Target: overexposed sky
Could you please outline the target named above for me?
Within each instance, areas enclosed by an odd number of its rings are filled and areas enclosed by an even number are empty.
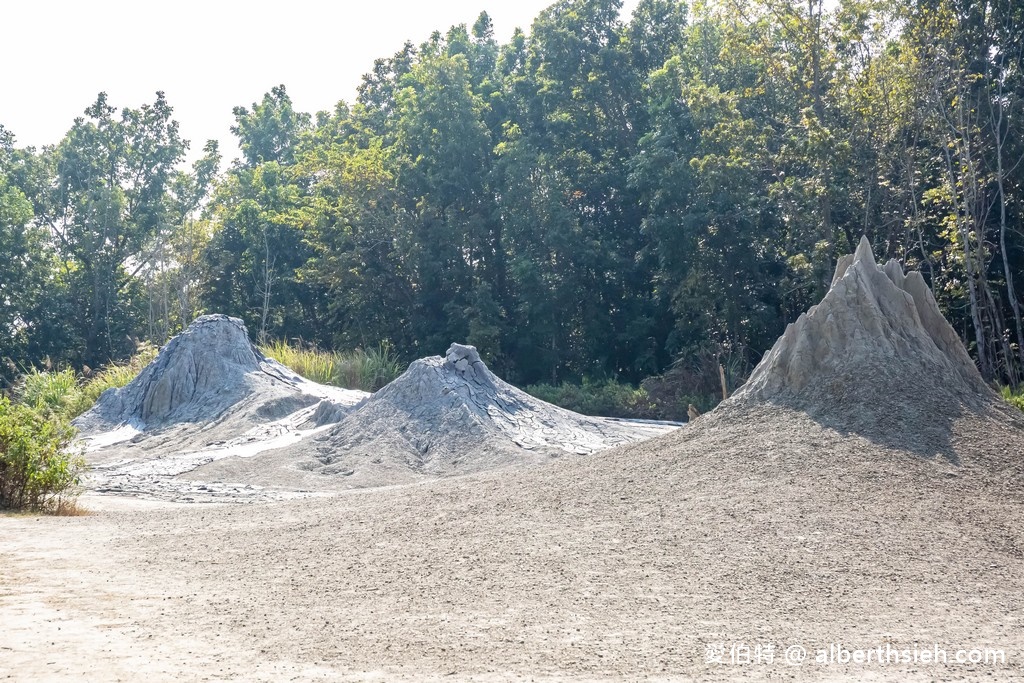
[[[0,3],[0,60],[5,74],[0,89],[0,123],[15,134],[18,146],[55,144],[100,91],[108,92],[110,104],[118,108],[152,102],[158,89],[166,93],[184,137],[192,141],[189,158],[197,157],[206,139],[219,139],[226,160],[238,155],[230,130],[233,106],[248,106],[276,84],[284,83],[297,108],[309,112],[332,109],[339,99],[353,101],[361,75],[371,69],[374,59],[393,55],[408,38],[418,45],[433,32],[462,22],[470,26],[483,9],[491,15],[499,42],[507,41],[517,25],[528,31],[534,17],[554,0],[444,0],[440,1],[388,0],[353,2],[322,0],[291,0],[283,2],[220,0],[6,0]],[[626,0],[625,16],[638,0]]]

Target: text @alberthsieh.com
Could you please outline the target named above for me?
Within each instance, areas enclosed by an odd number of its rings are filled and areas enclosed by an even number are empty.
[[[830,643],[825,646],[806,646],[801,644],[779,645],[773,643],[715,642],[705,644],[705,663],[731,665],[766,665],[783,664],[791,666],[802,666],[846,664],[863,665],[936,664],[963,665],[984,665],[997,666],[1006,664],[1005,650],[986,648],[961,649],[944,647],[937,644],[923,645],[916,644],[910,647],[892,645],[888,643],[868,648],[853,648],[840,643]]]

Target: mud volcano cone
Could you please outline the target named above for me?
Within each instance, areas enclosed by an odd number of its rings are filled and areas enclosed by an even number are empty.
[[[501,380],[488,369],[473,346],[452,344],[444,357],[435,356],[414,361],[403,375],[371,396],[324,436],[314,455],[326,473],[365,474],[373,470],[390,472],[372,477],[375,482],[404,480],[405,475],[442,476],[495,468],[523,461],[536,462],[567,454],[586,454],[664,433],[676,426],[585,416],[543,402]]]
[[[254,414],[252,418],[275,419],[326,397],[324,388],[304,380],[283,366],[263,356],[249,339],[247,331],[241,320],[218,314],[199,317],[182,333],[172,339],[137,377],[123,388],[107,390],[94,407],[75,422],[86,432],[93,432],[128,423],[142,429],[156,429],[178,423],[208,423],[218,420],[237,407]]]
[[[830,289],[821,302],[792,322],[735,396],[723,405],[766,402],[800,410],[837,429],[871,435],[888,442],[928,442],[962,412],[998,400],[993,391],[987,387],[954,330],[940,313],[932,294],[919,272],[905,273],[899,263],[892,259],[883,268],[875,263],[868,240],[863,237],[855,253],[840,259]]]

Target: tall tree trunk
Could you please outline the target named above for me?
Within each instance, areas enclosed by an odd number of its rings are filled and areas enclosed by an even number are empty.
[[[946,164],[949,189],[954,201],[954,210],[957,214],[957,221],[961,242],[968,289],[971,317],[975,333],[979,367],[983,376],[990,378],[992,373],[987,353],[987,337],[982,317],[978,278],[975,266],[975,258],[971,248],[970,213],[968,209],[968,201],[965,193],[957,190],[957,176],[949,146],[945,144],[943,148]]]
[[[813,110],[820,126],[825,127],[827,114],[822,94],[821,51],[821,22],[824,9],[822,0],[808,0],[808,23],[813,34],[810,43],[812,75],[811,90]],[[819,210],[821,214],[823,239],[827,242],[827,266],[824,271],[826,279],[831,277],[831,270],[836,244],[835,227],[833,223],[831,200],[831,175],[828,163],[823,163],[819,169],[823,187],[819,200]]]
[[[999,243],[1007,296],[1014,317],[1018,354],[1017,358],[1007,356],[1008,372],[1013,387],[1019,382],[1019,371],[1024,368],[1024,325],[1022,321],[1020,302],[1015,290],[1013,272],[1010,266],[1006,235],[1008,229],[1007,212],[1006,181],[1007,173],[1004,167],[1004,148],[1010,129],[1004,116],[1004,78],[996,78],[998,89],[994,103],[989,102],[990,119],[995,145],[996,167],[996,180],[1000,215],[999,220]],[[1012,96],[1006,107],[1011,111],[1018,99]],[[1011,363],[1017,365],[1017,373],[1010,367]],[[1004,125],[1008,130],[1004,134]],[[1024,53],[1024,48],[1019,49]]]
[[[1002,167],[1002,155],[1000,150],[998,154],[998,188],[1000,208],[1000,248],[1007,295],[1014,317],[1016,336],[1018,346],[1017,369],[1024,368],[1024,328],[1019,300],[1015,290],[1013,272],[1010,266],[1006,238],[1007,226],[1005,190],[1005,183]],[[1019,373],[1012,373],[1014,386],[1019,380]],[[1007,358],[1008,364],[1012,358]]]
[[[266,227],[264,226],[263,234],[264,250],[264,258],[263,281],[259,285],[260,292],[262,300],[261,305],[261,310],[260,329],[258,335],[258,340],[261,345],[267,343],[267,331],[271,298],[273,283],[275,279],[273,269],[275,259],[271,257],[269,243],[269,238]]]

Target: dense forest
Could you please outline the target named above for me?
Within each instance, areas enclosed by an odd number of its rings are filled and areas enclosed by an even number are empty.
[[[55,146],[19,148],[14,131],[0,130],[0,390],[32,366],[96,367],[131,355],[141,340],[160,344],[204,311],[234,314],[262,341],[287,339],[327,349],[369,348],[385,341],[405,359],[443,352],[452,340],[475,344],[497,373],[518,384],[614,378],[629,383],[667,372],[692,385],[717,386],[720,362],[734,384],[742,380],[785,327],[824,294],[837,259],[867,233],[879,258],[895,257],[922,271],[987,379],[1016,387],[1024,372],[1022,203],[1024,199],[1024,5],[1014,0],[870,0],[641,1],[632,17],[621,17],[619,0],[560,0],[500,45],[487,14],[376,61],[352,101],[312,116],[295,110],[283,84],[234,114],[240,157],[226,167],[212,141],[189,169],[182,165],[188,146],[162,93],[151,104],[117,110],[102,93]]]

